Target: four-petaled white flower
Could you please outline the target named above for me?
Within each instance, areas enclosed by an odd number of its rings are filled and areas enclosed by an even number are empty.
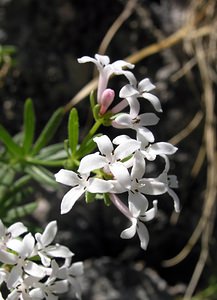
[[[9,241],[15,239],[27,231],[27,228],[21,222],[17,222],[13,224],[7,228],[4,225],[0,219],[0,249],[6,249]]]
[[[91,154],[86,156],[81,160],[80,165],[78,171],[81,173],[88,173],[96,169],[103,168],[106,173],[112,173],[114,169],[118,169],[120,165],[122,160],[127,158],[133,154],[137,150],[140,148],[140,142],[132,139],[127,140],[114,149],[113,145],[111,141],[107,135],[103,135],[93,139],[96,143],[101,154],[97,153]],[[126,166],[128,163],[126,160]]]
[[[14,239],[9,241],[7,247],[16,253],[12,253],[4,250],[0,250],[0,261],[6,264],[13,265],[13,267],[7,278],[7,285],[9,289],[18,283],[25,273],[26,274],[39,278],[43,278],[46,274],[46,269],[29,259],[33,256],[34,245],[35,247],[35,242],[34,238],[30,232],[22,240]]]
[[[91,62],[95,64],[99,72],[99,80],[97,94],[97,100],[99,104],[101,104],[102,96],[103,93],[107,87],[109,78],[114,74],[117,75],[123,75],[127,77],[130,82],[130,83],[135,84],[136,80],[134,76],[131,71],[125,70],[123,69],[125,68],[132,69],[135,67],[132,64],[122,60],[115,61],[115,62],[110,64],[110,60],[108,56],[96,54],[94,59],[88,56],[84,56],[78,59],[79,64],[80,63],[84,63]]]
[[[152,113],[144,113],[137,116],[125,113],[120,113],[122,114],[117,115],[115,119],[112,123],[113,127],[117,128],[130,129],[128,128],[135,130],[137,134],[137,140],[145,140],[148,142],[153,143],[154,141],[154,136],[152,132],[148,129],[147,130],[146,126],[152,126],[157,124],[159,120],[159,119],[156,114]]]
[[[132,225],[128,228],[121,232],[121,238],[125,239],[129,239],[133,237],[137,231],[140,240],[140,244],[142,249],[146,250],[149,242],[149,234],[147,229],[144,223],[150,221],[155,218],[155,217],[157,213],[157,200],[153,200],[153,208],[147,210],[147,206],[145,204],[140,206],[140,210],[136,214],[132,212],[130,207],[129,205],[129,209],[132,213],[132,217],[130,219]]]
[[[104,193],[109,192],[112,188],[112,183],[109,182],[99,178],[90,178],[89,174],[78,174],[73,171],[62,169],[55,175],[55,177],[57,182],[70,186],[72,186],[72,189],[66,193],[62,200],[61,205],[61,214],[64,214],[71,210],[71,209],[75,203],[85,192],[86,191],[88,191],[92,193]],[[97,168],[97,164],[94,168],[95,169]],[[93,162],[92,161],[94,167],[94,160]]]
[[[46,227],[43,233],[37,233],[35,234],[35,238],[37,242],[35,248],[35,252],[40,256],[42,264],[47,267],[49,267],[51,262],[51,258],[53,257],[68,258],[73,256],[74,254],[66,247],[62,245],[57,244],[53,245],[50,245],[53,241],[57,233],[57,225],[56,221],[51,221]]]
[[[144,98],[148,100],[153,106],[157,112],[162,112],[162,110],[160,102],[157,96],[154,95],[149,92],[156,88],[155,87],[148,78],[145,78],[138,83],[138,85],[132,84],[128,84],[123,87],[120,91],[119,96],[122,98],[128,98],[133,96],[134,97],[137,99],[138,98]],[[135,100],[134,100],[135,102],[137,101]]]

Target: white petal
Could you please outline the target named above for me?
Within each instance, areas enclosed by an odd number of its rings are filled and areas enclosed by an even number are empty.
[[[33,251],[35,243],[35,240],[31,233],[29,233],[23,238],[22,245],[21,249],[19,253],[20,254],[22,258],[30,257]]]
[[[105,157],[99,155],[99,153],[94,153],[86,156],[80,161],[80,165],[78,169],[78,172],[82,174],[89,174],[91,171],[102,168],[103,167],[106,165],[107,161]]]
[[[117,125],[122,127],[129,128],[132,126],[132,119],[130,115],[125,113],[118,115],[115,119],[115,123],[116,121]]]
[[[138,85],[138,90],[139,88],[140,93],[145,91],[148,92],[154,89],[155,89],[155,84],[154,86],[148,78],[144,78],[146,79],[141,80]]]
[[[54,239],[57,233],[57,222],[55,221],[51,221],[46,227],[41,237],[41,240],[44,246],[46,246],[50,244]]]
[[[140,104],[136,97],[134,96],[132,96],[125,99],[128,101],[130,108],[130,115],[132,119],[138,118],[137,117],[140,111]]]
[[[145,127],[140,127],[136,129],[137,133],[137,139],[143,142],[144,144],[144,140],[148,140],[146,141],[152,143],[154,142],[154,136],[150,130]]]
[[[129,201],[129,209],[132,214],[135,218],[137,218],[141,212],[146,211],[148,207],[148,201],[146,197],[140,193],[136,192],[135,193],[129,192],[128,203]]]
[[[74,254],[70,251],[68,247],[57,244],[55,245],[54,245],[47,247],[46,252],[49,256],[56,257],[60,257],[65,258],[72,257]]]
[[[119,97],[121,98],[125,98],[130,97],[130,96],[139,94],[136,88],[135,89],[132,85],[128,84],[123,87],[121,89],[119,93]]]
[[[110,62],[110,60],[108,56],[104,55],[95,54],[95,57],[98,62],[102,65],[105,66],[109,64]]]
[[[24,269],[26,273],[32,276],[39,278],[44,278],[42,277],[46,276],[46,268],[43,267],[31,261],[26,261],[25,266],[24,264]]]
[[[115,69],[121,69],[125,68],[132,69],[136,66],[132,64],[123,60],[118,60],[114,62],[110,65]]]
[[[152,113],[146,113],[139,115],[139,119],[140,119],[139,125],[146,126],[150,126],[155,125],[159,122],[159,118],[156,114]]]
[[[18,256],[9,252],[5,251],[1,249],[0,250],[0,259],[1,263],[9,264],[13,265],[16,264],[17,260],[18,260]]]
[[[7,243],[7,247],[12,250],[18,253],[20,253],[22,250],[22,241],[17,239],[10,239]]]
[[[8,228],[7,232],[10,232],[12,236],[13,237],[17,237],[21,235],[22,234],[27,231],[27,227],[26,227],[22,224],[24,223],[18,222],[16,223],[15,223]]]
[[[123,239],[128,239],[132,238],[135,234],[136,232],[137,220],[135,219],[132,220],[132,225],[128,228],[121,232],[120,238],[121,237]]]
[[[102,155],[104,155],[108,157],[110,157],[112,152],[113,152],[113,148],[114,149],[111,141],[107,135],[103,135],[99,137],[96,137],[93,139],[96,143]]]
[[[84,56],[82,57],[77,59],[78,62],[81,63],[94,62],[92,63],[96,64],[96,59],[92,58],[88,56]]]
[[[140,240],[140,244],[142,249],[146,250],[149,242],[149,235],[148,231],[146,227],[142,222],[138,222],[137,225],[137,232]]]
[[[112,144],[118,145],[127,141],[131,139],[129,136],[125,135],[119,135],[121,136],[116,136],[118,137],[114,138],[112,142],[114,143]]]
[[[149,93],[146,92],[142,94],[143,98],[147,99],[153,106],[157,112],[162,112],[162,109],[161,104],[157,96],[154,95],[150,93]]]
[[[142,178],[145,172],[145,161],[143,157],[143,156],[140,151],[136,151],[133,158],[133,165],[131,173],[131,180],[136,179],[138,180]]]
[[[51,287],[51,289],[53,293],[62,294],[67,292],[69,287],[68,282],[67,280],[59,280],[61,281],[56,281]],[[48,299],[50,300],[50,298]]]
[[[46,267],[49,267],[51,263],[51,259],[46,255],[42,252],[42,254],[39,250],[38,255],[40,256],[42,264]]]
[[[173,198],[174,204],[174,208],[176,212],[180,212],[180,201],[177,195],[173,190],[169,188],[168,190],[168,194]]]
[[[128,189],[132,188],[131,187],[131,180],[130,175],[126,167],[121,163],[118,162],[111,165],[110,164],[110,169],[112,173],[120,184],[125,188]]]
[[[122,185],[120,183],[118,180],[109,180],[109,182],[111,182],[113,186],[110,192],[114,194],[118,194],[123,193],[129,190]]]
[[[110,181],[106,181],[98,178],[90,178],[89,180],[89,184],[87,188],[88,191],[92,193],[105,193],[111,191],[112,187],[113,189],[113,185]]]
[[[158,204],[157,200],[154,200],[153,203],[153,208],[152,208],[145,212],[144,216],[140,216],[140,220],[146,222],[150,221],[156,217],[157,211],[157,202]]]
[[[75,277],[75,276],[79,276],[83,275],[84,271],[84,269],[83,262],[75,262],[77,263],[73,263],[69,269],[68,272],[69,270],[69,274]]]
[[[132,139],[130,139],[125,142],[122,143],[115,149],[114,154],[117,160],[121,160],[125,158],[126,158],[132,154],[137,150],[140,148],[141,143],[139,141]]]
[[[139,182],[141,185],[140,189],[139,187],[140,192],[141,192],[148,195],[160,195],[168,191],[166,190],[168,189],[166,184],[157,180],[154,178],[143,178],[145,179],[140,179]],[[143,185],[145,186],[142,186]]]
[[[84,187],[80,186],[78,186],[71,189],[71,190],[66,193],[62,200],[61,205],[61,214],[64,214],[70,211],[74,205],[75,203],[81,196],[84,192],[85,191]]]
[[[21,267],[18,265],[16,266],[14,266],[10,272],[8,277],[7,280],[7,287],[10,289],[15,286],[16,286],[17,282],[19,282],[21,279],[23,271]]]
[[[15,289],[7,296],[7,300],[18,300],[20,297],[20,293]],[[1,300],[5,300],[2,298],[0,298]]]
[[[169,155],[174,154],[177,150],[178,148],[169,143],[163,142],[159,142],[157,143],[156,143],[150,146],[150,151],[153,151],[154,153],[159,155],[160,154],[164,154]]]
[[[61,169],[56,175],[55,173],[55,178],[57,182],[70,186],[74,186],[78,184],[79,182],[78,175],[74,172],[69,170]]]

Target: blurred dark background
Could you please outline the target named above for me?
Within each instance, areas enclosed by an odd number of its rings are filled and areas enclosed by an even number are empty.
[[[79,1],[67,0],[46,1],[42,0],[0,0],[0,44],[16,46],[14,61],[0,79],[0,90],[1,102],[0,121],[13,135],[21,129],[24,102],[29,96],[33,99],[37,116],[37,128],[38,134],[53,111],[60,106],[65,106],[85,84],[93,78],[94,69],[92,64],[78,65],[77,58],[85,55],[94,56],[109,28],[120,15],[128,3],[132,2],[131,12],[112,39],[106,51],[112,61],[125,58],[154,43],[158,43],[179,30],[194,17],[197,21],[183,36],[171,45],[139,59],[136,63],[135,73],[139,81],[148,76],[156,86],[155,94],[160,98],[164,112],[159,123],[154,130],[157,141],[170,141],[177,145],[179,150],[171,159],[171,174],[176,174],[179,181],[179,188],[177,192],[181,200],[182,210],[179,216],[173,213],[172,200],[162,196],[158,218],[147,225],[150,233],[150,243],[146,252],[140,249],[137,236],[131,240],[121,240],[119,234],[129,223],[112,207],[106,207],[100,201],[87,205],[83,201],[79,201],[70,213],[64,216],[60,216],[60,201],[64,191],[61,186],[57,193],[38,189],[35,196],[41,204],[39,210],[34,217],[43,226],[50,220],[57,218],[60,231],[58,239],[72,249],[77,260],[81,259],[85,261],[86,271],[84,282],[84,299],[104,300],[129,299],[181,299],[186,290],[203,249],[200,238],[192,246],[188,256],[170,267],[166,267],[162,262],[175,256],[184,248],[205,210],[210,214],[215,212],[214,198],[210,200],[211,211],[206,209],[208,178],[210,162],[206,144],[207,104],[203,97],[206,88],[198,59],[198,49],[203,49],[213,75],[211,84],[214,91],[216,87],[216,60],[210,56],[216,57],[216,36],[211,29],[216,28],[216,10],[215,1],[178,1],[166,0],[162,1],[84,0]],[[212,217],[212,231],[209,237],[209,253],[206,265],[195,291],[200,292],[208,287],[210,279],[216,271],[216,231],[214,217]],[[80,116],[81,129],[86,129],[89,112],[87,97],[77,105]],[[67,136],[67,114],[55,140],[62,141]],[[211,28],[205,34],[200,34],[199,29],[205,27]],[[114,135],[114,130],[103,128],[104,132]],[[207,55],[212,39],[212,55]],[[118,88],[122,78],[112,84]],[[197,158],[200,150],[204,152],[203,158]],[[204,234],[204,226],[200,236]],[[193,119],[198,113],[198,119]]]

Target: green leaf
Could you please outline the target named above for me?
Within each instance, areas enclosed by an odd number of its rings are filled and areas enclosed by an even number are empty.
[[[76,109],[77,108],[73,108],[70,113],[69,117],[68,126],[68,130],[69,146],[71,150],[72,156],[75,156],[76,151],[78,143],[79,137],[79,124],[78,113]]]
[[[64,148],[64,144],[62,143],[58,143],[56,144],[50,145],[46,147],[43,148],[36,157],[38,159],[47,159],[52,160],[51,157],[53,157],[55,154],[61,152],[59,151],[64,151],[67,158],[67,154]]]
[[[15,174],[16,174],[15,172],[9,165],[1,164],[0,167],[0,203],[1,203],[4,197],[8,192],[9,191],[12,184],[14,180]]]
[[[11,183],[8,189],[6,194],[2,197],[1,201],[4,202],[4,206],[7,206],[7,199],[11,198],[24,189],[26,189],[26,187],[25,187],[30,180],[31,179],[30,175],[24,175],[24,176],[16,180],[12,180],[14,181],[12,185]]]
[[[16,144],[11,136],[7,130],[0,124],[0,139],[5,145],[10,153],[14,155],[16,157],[22,157],[23,155],[23,151],[21,147],[17,144]]]
[[[53,174],[45,168],[41,166],[29,166],[25,169],[28,174],[31,175],[32,178],[38,182],[43,186],[45,187],[48,186],[53,188],[57,188],[58,185]]]
[[[6,222],[11,223],[12,221],[16,221],[24,217],[33,213],[37,207],[37,203],[35,202],[27,204],[14,208],[10,209],[7,213],[7,215],[3,222]]]
[[[24,137],[23,144],[24,152],[27,153],[29,152],[33,143],[35,130],[35,116],[33,104],[31,99],[30,98],[26,100],[24,110]]]
[[[64,109],[62,108],[60,108],[56,110],[48,121],[41,133],[36,141],[34,146],[33,147],[32,155],[34,155],[38,153],[44,146],[48,144],[51,139],[52,139],[58,128],[58,127],[60,124],[64,115]]]

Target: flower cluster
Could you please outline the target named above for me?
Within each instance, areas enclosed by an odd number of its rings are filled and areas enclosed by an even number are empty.
[[[157,200],[154,200],[151,209],[147,195],[152,195],[156,196],[167,193],[171,196],[174,202],[175,211],[179,212],[180,208],[179,199],[173,189],[177,187],[177,183],[176,176],[168,174],[170,167],[168,156],[175,153],[177,148],[170,144],[165,142],[156,142],[153,133],[148,127],[158,124],[159,118],[154,112],[141,113],[141,101],[146,100],[150,102],[154,110],[158,113],[162,112],[161,104],[158,98],[150,92],[155,88],[155,87],[147,77],[138,83],[134,75],[131,70],[135,66],[125,61],[117,61],[111,64],[109,57],[96,54],[94,58],[85,56],[77,60],[81,63],[93,62],[99,70],[99,79],[97,93],[97,102],[100,107],[99,113],[102,118],[109,112],[111,124],[114,128],[132,130],[131,136],[121,134],[111,141],[107,135],[98,136],[93,139],[98,148],[98,152],[92,153],[85,156],[81,159],[78,169],[75,171],[62,169],[55,175],[56,181],[72,187],[70,191],[63,197],[61,205],[61,214],[69,212],[75,203],[83,194],[97,196],[101,194],[118,208],[131,222],[131,226],[121,233],[121,237],[127,239],[133,237],[137,231],[143,249],[147,248],[149,237],[147,229],[144,223],[151,220],[156,216],[157,210]],[[115,91],[107,87],[109,80],[112,75],[122,75],[126,77],[128,83],[119,90],[119,102],[111,108],[113,102],[115,98]],[[157,177],[153,178],[147,177],[147,162],[155,160],[158,155],[162,158],[165,166],[163,170]],[[123,200],[126,193],[127,201]]]
[[[5,284],[8,294],[5,299],[10,300],[14,300],[19,299],[23,300],[38,299],[59,299],[58,295],[66,292],[72,287],[76,297],[80,299],[81,292],[80,287],[79,278],[83,273],[83,262],[70,263],[74,254],[66,247],[58,244],[52,244],[57,232],[57,226],[56,221],[50,222],[46,227],[43,233],[36,233],[34,237],[20,221],[6,228],[0,219],[0,261],[2,265],[0,269],[0,284]],[[60,264],[57,260],[62,260],[61,266]],[[0,299],[4,299],[3,298],[0,292]]]

